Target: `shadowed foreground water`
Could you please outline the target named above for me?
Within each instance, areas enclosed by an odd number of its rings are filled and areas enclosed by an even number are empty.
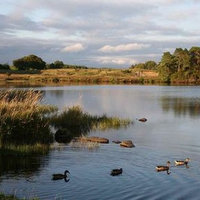
[[[109,130],[105,132],[98,131],[89,133],[91,135],[106,137],[110,140],[110,144],[101,144],[100,147],[94,149],[80,148],[73,148],[63,144],[59,149],[53,150],[48,155],[24,161],[13,162],[14,158],[2,159],[0,166],[1,171],[0,182],[0,190],[8,194],[14,193],[17,197],[28,198],[37,197],[41,199],[66,199],[74,200],[85,199],[90,200],[101,199],[197,199],[200,195],[199,185],[200,181],[199,177],[200,173],[200,138],[199,134],[200,126],[199,120],[200,116],[200,86],[194,86],[98,86],[68,86],[63,87],[56,87],[36,88],[45,91],[46,103],[54,104],[61,108],[65,105],[72,105],[78,102],[87,111],[92,114],[100,114],[104,113],[112,116],[116,116],[135,119],[135,123],[126,129],[114,130]],[[112,143],[112,140],[125,140],[130,138],[136,147],[131,149],[123,148],[116,144]],[[51,179],[53,173],[63,173],[67,169],[70,171],[68,183],[63,180],[53,181]],[[165,172],[156,172],[155,165],[165,165],[168,160],[171,162],[170,175]],[[184,166],[174,166],[174,159],[184,159],[190,157],[189,169]],[[110,171],[114,168],[119,168],[123,167],[123,174],[119,176],[110,176]],[[144,123],[137,121],[136,118],[145,117],[149,120]]]

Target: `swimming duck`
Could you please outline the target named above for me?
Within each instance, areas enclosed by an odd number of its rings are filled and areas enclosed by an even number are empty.
[[[53,176],[52,180],[57,180],[66,179],[64,180],[68,181],[67,178],[67,173],[71,174],[70,173],[68,170],[65,170],[64,174],[53,174]]]
[[[176,166],[181,165],[188,165],[188,163],[190,160],[191,159],[187,158],[184,160],[175,160],[174,162]]]
[[[167,175],[168,174],[172,173],[170,171],[169,173],[170,163],[171,165],[170,161],[167,161],[166,166],[156,166],[157,173],[158,172],[163,171],[167,171]]]
[[[110,174],[110,175],[114,176],[122,174],[123,170],[122,168],[118,169],[113,169]]]

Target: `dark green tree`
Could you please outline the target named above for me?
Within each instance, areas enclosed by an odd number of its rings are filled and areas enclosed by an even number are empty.
[[[6,70],[10,70],[10,66],[6,63],[4,64],[0,64],[0,71],[1,69]]]
[[[152,60],[145,62],[145,68],[151,70],[155,70],[157,67],[157,63],[154,61],[150,61]]]
[[[184,50],[181,48],[176,48],[175,52],[174,53],[175,58],[177,67],[177,71],[179,72],[180,71],[185,71],[189,69],[190,65],[190,55],[187,49],[184,49]]]
[[[158,70],[161,80],[165,82],[169,82],[171,81],[170,79],[171,75],[177,71],[177,67],[175,57],[169,52],[164,52],[163,56],[162,57],[161,61],[158,66]]]
[[[56,60],[54,63],[54,64],[56,67],[57,68],[63,68],[64,67],[64,63],[62,61]]]
[[[46,65],[46,68],[49,69],[59,69],[64,67],[64,63],[61,61],[57,61],[59,60],[56,61],[53,63]]]
[[[155,61],[151,61],[151,60],[144,63],[142,63],[136,64],[131,66],[130,68],[145,69],[151,70],[155,70],[157,66],[157,63]]]
[[[46,64],[40,57],[36,57],[38,56],[31,54],[33,55],[26,56],[16,60],[13,60],[13,65],[19,70],[23,70],[38,69],[45,69],[46,65]]]
[[[189,51],[191,58],[191,69],[190,69],[193,75],[193,77],[195,80],[196,82],[198,78],[199,80],[200,74],[200,47],[192,47]]]

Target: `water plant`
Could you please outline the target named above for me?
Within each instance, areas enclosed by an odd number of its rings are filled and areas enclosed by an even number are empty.
[[[48,150],[51,143],[56,139],[58,134],[65,138],[65,142],[70,142],[74,137],[86,135],[89,131],[98,129],[103,130],[111,128],[119,129],[121,126],[125,127],[129,125],[132,121],[128,119],[122,119],[115,117],[108,117],[105,115],[100,116],[92,115],[87,112],[84,112],[80,106],[74,106],[67,108],[60,112],[59,113],[57,107],[41,104],[43,99],[43,95],[41,91],[29,90],[15,90],[4,90],[0,91],[0,116],[1,120],[0,125],[0,150],[7,149],[11,152],[15,150],[26,153],[44,153]],[[55,136],[53,132],[53,129],[57,130]]]
[[[62,112],[59,114],[52,117],[51,120],[52,125],[56,128],[65,128],[71,131],[81,132],[82,134],[86,133],[91,130],[99,129],[104,130],[111,128],[119,129],[122,126],[127,126],[134,122],[133,121],[129,119],[121,119],[117,117],[109,117],[104,114],[103,116],[92,115],[87,112],[84,112],[82,108],[78,105],[74,106],[66,109]]]
[[[51,132],[49,125],[50,114],[56,111],[56,107],[45,105],[41,105],[40,103],[42,99],[42,94],[40,91],[28,90],[6,90],[4,91],[0,91],[0,116],[1,120],[0,125],[0,147],[2,148],[8,145],[16,145],[14,146],[23,145],[34,145],[38,143],[43,144],[50,144],[53,140],[53,135]]]

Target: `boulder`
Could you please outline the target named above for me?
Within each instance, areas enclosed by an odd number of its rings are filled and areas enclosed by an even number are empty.
[[[73,140],[73,135],[71,133],[68,129],[58,129],[55,134],[55,141],[59,143],[67,143],[71,142],[72,138]]]
[[[122,141],[120,144],[120,146],[128,148],[132,148],[135,147],[135,146],[131,140],[124,140],[126,141]]]
[[[95,137],[88,137],[88,141],[92,142],[103,143],[109,143],[109,140],[107,138]]]

